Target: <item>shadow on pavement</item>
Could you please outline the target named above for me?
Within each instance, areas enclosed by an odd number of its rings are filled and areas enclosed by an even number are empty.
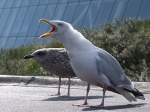
[[[150,91],[146,90],[148,91],[141,92],[144,94],[150,94]]]
[[[41,101],[67,101],[80,100],[85,99],[85,96],[59,96],[55,97],[51,97],[43,100]],[[102,96],[88,96],[88,99],[97,99],[102,98]],[[111,96],[106,96],[106,98],[109,98],[113,96]]]
[[[134,108],[140,107],[145,105],[147,103],[140,103],[136,104],[131,104],[121,105],[109,106],[101,107],[103,108],[97,107],[91,107],[91,106],[87,108],[82,109],[82,111],[87,111],[100,110],[116,110],[121,109]]]

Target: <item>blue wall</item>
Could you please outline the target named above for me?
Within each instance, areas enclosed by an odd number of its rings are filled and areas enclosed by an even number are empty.
[[[59,19],[67,21],[73,24],[74,26],[79,27],[89,27],[91,28],[100,26],[108,22],[112,22],[113,21],[117,18],[126,18],[130,17],[138,19],[138,18],[143,19],[147,18],[146,19],[150,18],[150,0],[0,0],[0,48],[6,48],[15,47],[26,44],[37,43],[44,43],[45,41],[46,40],[41,40],[36,38],[42,33],[48,30],[48,26],[41,24],[37,23],[40,18],[55,19]]]

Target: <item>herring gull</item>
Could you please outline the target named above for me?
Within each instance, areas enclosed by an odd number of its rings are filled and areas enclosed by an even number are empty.
[[[69,23],[64,21],[58,20],[51,20],[41,19],[40,22],[50,25],[51,29],[50,31],[45,33],[40,36],[42,38],[47,38],[49,37],[56,38],[61,42],[62,42],[67,51],[67,52],[69,56],[71,65],[76,75],[82,80],[87,82],[87,83],[95,85],[103,88],[103,97],[101,103],[98,107],[104,107],[104,102],[105,94],[106,90],[114,92],[119,94],[123,96],[129,101],[131,102],[133,101],[137,101],[137,99],[141,99],[143,100],[145,99],[143,94],[137,89],[134,86],[130,79],[128,78],[120,64],[112,55],[103,49],[99,48],[94,45],[88,40],[78,31]]]

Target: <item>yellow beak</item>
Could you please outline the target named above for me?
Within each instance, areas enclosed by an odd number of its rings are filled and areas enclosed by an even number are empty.
[[[46,38],[50,37],[53,33],[54,32],[47,32],[45,33],[41,35],[40,34],[40,38]]]
[[[53,31],[50,31],[45,33],[41,35],[40,34],[40,38],[46,38],[50,37],[53,33]],[[46,19],[40,19],[39,22],[41,23],[45,23],[51,26],[52,26],[52,28],[57,27],[53,25]],[[56,29],[57,28],[55,28],[55,29]]]

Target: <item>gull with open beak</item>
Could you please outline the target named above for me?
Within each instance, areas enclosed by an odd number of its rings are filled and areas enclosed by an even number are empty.
[[[53,24],[49,23],[46,19],[41,19],[40,21],[41,23],[45,23],[51,26],[52,30],[51,28],[51,31],[47,32],[40,36],[41,38],[46,37],[48,37],[52,35],[53,33],[53,32],[57,31],[57,27]]]
[[[143,94],[137,89],[134,86],[130,80],[126,75],[123,69],[117,60],[110,54],[106,51],[102,49],[97,47],[94,45],[88,40],[68,22],[57,20],[52,20],[48,21],[48,20],[43,19],[39,21],[49,24],[52,28],[52,30],[40,36],[42,38],[50,37],[54,37],[58,39],[59,41],[63,43],[63,44],[66,49],[69,56],[71,65],[75,73],[80,79],[85,81],[89,83],[103,88],[103,98],[101,104],[97,106],[100,107],[104,107],[104,101],[106,90],[111,91],[121,95],[129,101],[131,102],[133,101],[137,101],[137,99],[145,99]]]

